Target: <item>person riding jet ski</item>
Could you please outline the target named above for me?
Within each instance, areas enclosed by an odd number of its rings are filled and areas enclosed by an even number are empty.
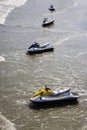
[[[33,47],[39,47],[40,46],[39,43],[38,44],[35,40],[34,44],[32,44],[29,48],[29,49]]]
[[[45,85],[45,89],[46,91],[51,90],[51,89],[46,86],[48,85]]]

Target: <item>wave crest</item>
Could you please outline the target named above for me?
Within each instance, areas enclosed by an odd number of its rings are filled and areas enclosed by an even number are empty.
[[[6,20],[6,18],[11,11],[16,7],[19,7],[25,4],[27,0],[2,0],[4,1],[0,1],[0,24],[4,24]]]
[[[0,126],[1,130],[16,130],[15,126],[14,128],[14,123],[10,122],[11,121],[7,119],[7,118],[0,114]]]
[[[5,58],[2,56],[0,56],[0,62],[5,61]]]

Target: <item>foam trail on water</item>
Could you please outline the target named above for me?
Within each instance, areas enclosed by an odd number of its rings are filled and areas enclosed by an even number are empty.
[[[0,62],[5,61],[5,58],[2,56],[0,56]]]
[[[13,123],[11,122],[9,121],[11,120],[9,120],[5,117],[3,115],[2,116],[0,112],[0,126],[1,130],[16,130],[16,128],[15,128]]]
[[[55,42],[55,46],[56,45],[60,44],[64,42],[72,39],[80,36],[86,36],[87,34],[87,33],[79,33],[81,34],[72,35],[68,37],[63,38]]]
[[[3,0],[1,1],[0,2],[0,24],[4,24],[6,20],[6,18],[8,15],[14,8],[19,7],[26,3],[27,0]]]
[[[87,52],[80,52],[82,53],[78,53],[76,57],[80,57],[79,56],[87,54]]]

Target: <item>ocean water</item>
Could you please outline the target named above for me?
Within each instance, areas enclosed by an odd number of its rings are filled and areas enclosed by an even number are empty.
[[[84,1],[78,0],[0,0],[0,130],[87,130],[87,0],[82,0]],[[30,102],[29,100],[34,92],[43,87],[46,83],[49,86],[54,90],[61,89],[71,88],[71,90],[79,94],[78,104],[74,105],[68,105],[61,107],[54,107],[38,109],[34,109],[29,107]],[[31,56],[27,56],[26,54],[27,48],[36,41],[42,44],[48,43],[54,46],[54,52],[50,52]],[[55,19],[54,25],[44,28],[42,26],[42,22],[44,17],[49,17]],[[48,9],[51,4],[55,5],[56,11],[51,13]]]

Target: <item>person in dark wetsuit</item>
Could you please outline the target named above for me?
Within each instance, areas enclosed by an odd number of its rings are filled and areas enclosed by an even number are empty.
[[[51,89],[46,86],[48,85],[45,85],[45,89],[46,91],[51,90]]]
[[[54,8],[52,4],[50,7],[52,10]]]
[[[45,17],[43,22],[44,24],[47,20],[47,17],[46,19]]]
[[[39,47],[40,46],[39,43],[38,44],[35,40],[34,44],[32,44],[29,48],[29,49],[33,47]]]
[[[36,43],[34,45],[35,47],[39,47],[40,46],[38,42],[37,44],[36,40],[34,43]]]

